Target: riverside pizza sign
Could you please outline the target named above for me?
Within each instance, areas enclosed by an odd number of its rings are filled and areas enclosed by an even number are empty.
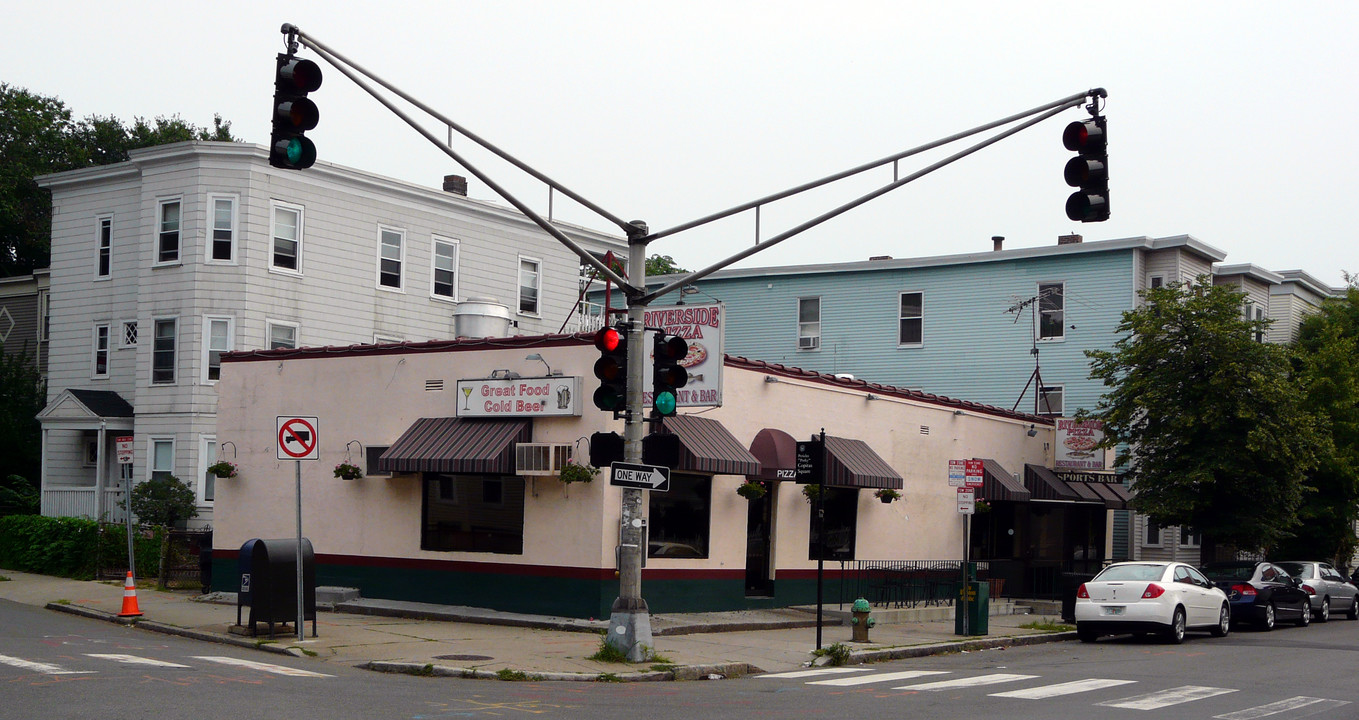
[[[688,343],[689,353],[679,364],[687,370],[689,378],[685,387],[677,391],[677,405],[681,407],[714,407],[722,405],[722,373],[724,353],[724,331],[725,307],[720,303],[699,305],[681,305],[650,308],[644,313],[644,325],[649,328],[662,328],[666,334],[681,337]],[[643,387],[643,406],[651,406],[653,332],[647,331],[644,341],[647,357]]]
[[[1097,445],[1104,439],[1103,422],[1098,420],[1087,420],[1079,422],[1070,418],[1058,418],[1056,422],[1056,452],[1054,468],[1068,470],[1105,470],[1105,450]]]

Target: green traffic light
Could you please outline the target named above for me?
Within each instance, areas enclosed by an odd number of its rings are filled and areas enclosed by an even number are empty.
[[[664,391],[657,394],[653,397],[653,407],[661,416],[672,416],[676,413],[677,403],[674,393],[668,391]]]

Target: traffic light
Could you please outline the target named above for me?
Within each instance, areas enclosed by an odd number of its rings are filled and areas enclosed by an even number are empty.
[[[600,381],[600,386],[594,394],[593,401],[597,408],[608,411],[622,411],[626,409],[627,379],[628,332],[626,326],[605,327],[595,334],[594,344],[601,354],[594,366],[594,374]]]
[[[269,162],[274,167],[299,170],[311,167],[316,159],[316,150],[312,141],[304,136],[305,132],[314,128],[319,120],[319,111],[314,103],[306,95],[319,88],[322,81],[322,73],[317,63],[280,53],[277,58],[273,118]]]
[[[624,438],[615,432],[596,432],[591,435],[589,443],[589,462],[591,466],[598,468],[604,468],[616,462],[624,462],[625,445]]]
[[[1110,216],[1107,165],[1106,117],[1098,115],[1091,119],[1069,123],[1063,134],[1063,143],[1066,148],[1080,154],[1068,161],[1064,170],[1064,177],[1068,185],[1079,189],[1067,199],[1066,212],[1069,220],[1085,222],[1098,222],[1107,220]]]
[[[678,399],[676,391],[686,385],[688,380],[687,370],[680,365],[688,353],[688,344],[684,339],[677,336],[668,336],[658,331],[653,340],[653,383],[652,406],[656,414],[663,417],[673,416],[676,412]]]

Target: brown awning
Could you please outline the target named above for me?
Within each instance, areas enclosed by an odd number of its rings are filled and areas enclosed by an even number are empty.
[[[796,480],[796,440],[789,434],[781,430],[766,427],[757,433],[749,448],[752,455],[756,457],[760,464],[759,480]]]
[[[1126,509],[1126,493],[1121,494],[1111,489],[1113,485],[1062,480],[1050,469],[1039,465],[1025,464],[1025,485],[1032,492],[1032,500],[1066,502],[1088,504],[1100,504],[1112,509]]]
[[[394,472],[428,472],[515,475],[515,444],[532,440],[532,425],[529,419],[504,420],[471,419],[444,417],[440,418],[422,418],[413,423],[380,458],[378,465],[380,470]]]
[[[1032,494],[994,459],[983,459],[983,484],[981,498],[988,501],[1028,502]]]
[[[1086,485],[1098,495],[1109,509],[1126,509],[1129,498],[1125,490],[1121,485],[1110,483],[1087,483]],[[1073,485],[1077,483],[1067,481]]]
[[[694,415],[678,415],[664,419],[664,431],[680,436],[680,463],[676,470],[683,471],[756,477],[761,473],[761,462],[749,451],[717,420]]]
[[[826,436],[825,481],[826,485],[865,488],[888,488],[900,491],[904,486],[903,478],[862,440]]]

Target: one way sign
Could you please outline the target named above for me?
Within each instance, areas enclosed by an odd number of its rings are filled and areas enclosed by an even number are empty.
[[[670,483],[670,469],[666,467],[624,463],[612,463],[610,485],[650,490],[661,492],[668,492]]]

